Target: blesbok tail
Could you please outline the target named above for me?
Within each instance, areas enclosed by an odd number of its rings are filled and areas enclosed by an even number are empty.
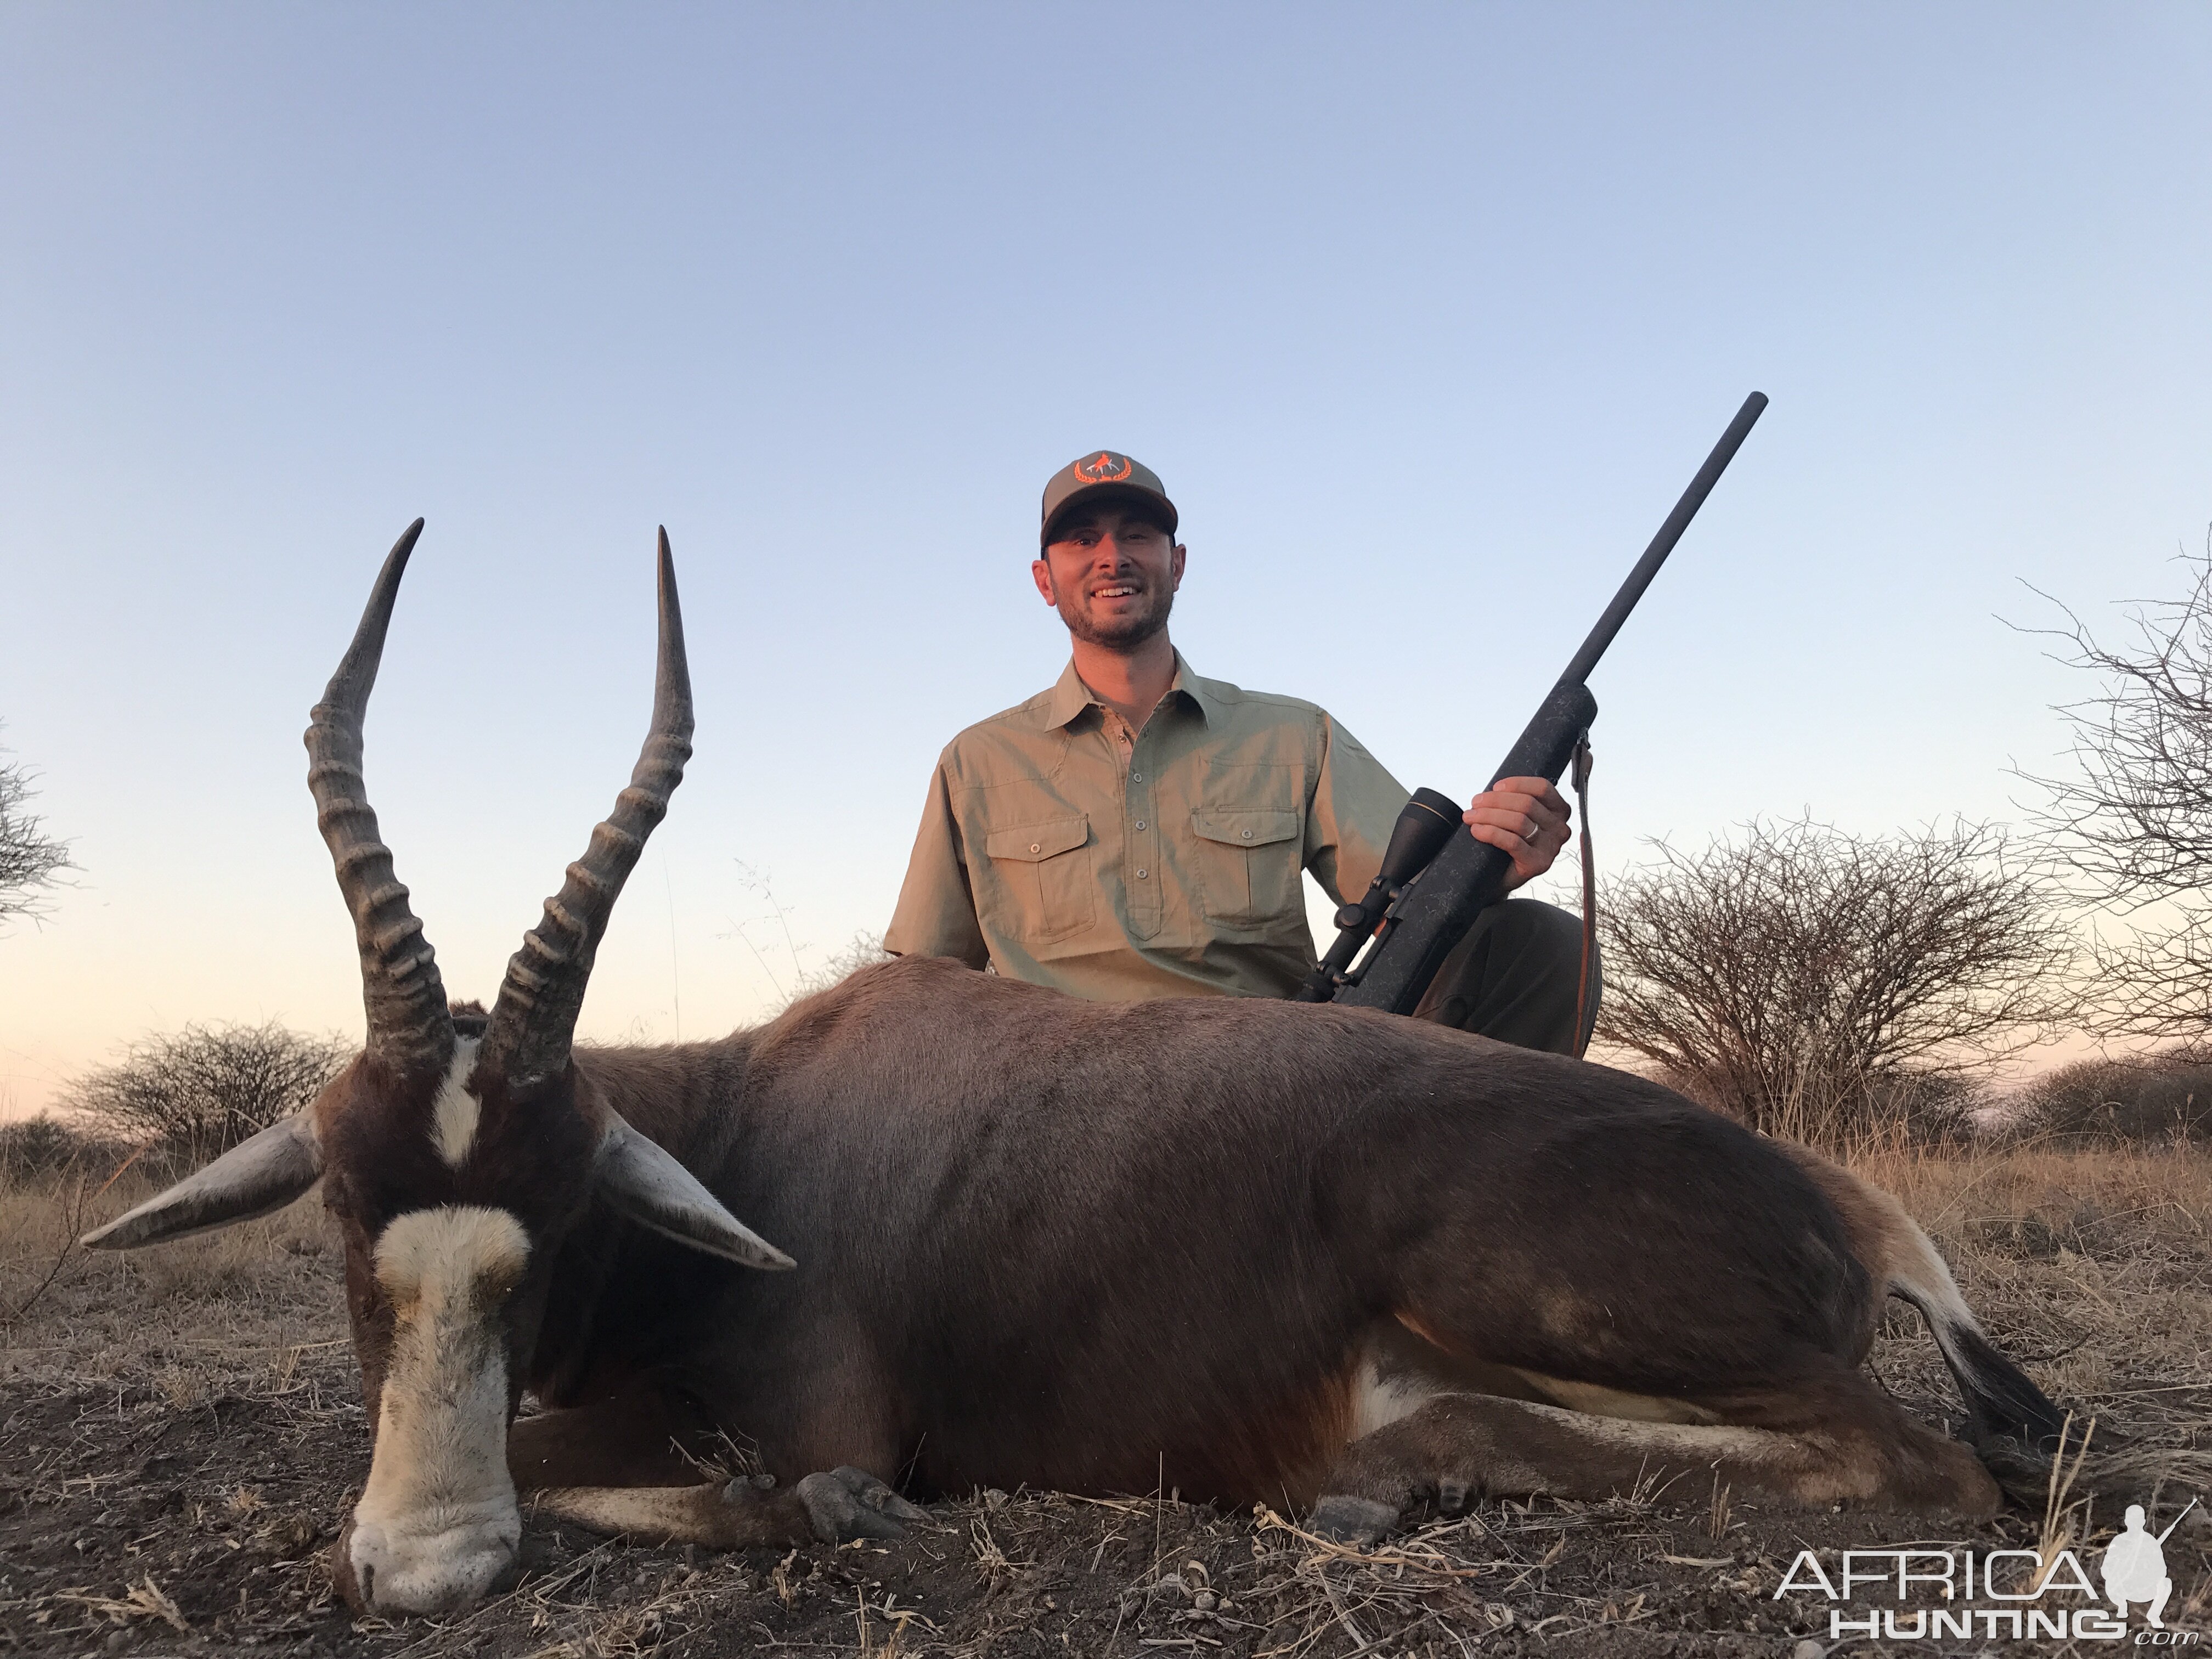
[[[1893,1237],[1887,1291],[1911,1303],[1922,1313],[1969,1411],[1968,1436],[1987,1460],[2002,1453],[2043,1460],[2057,1450],[2067,1418],[2016,1364],[1994,1347],[1966,1304],[1948,1267],[1923,1231],[1899,1207],[1896,1216],[1901,1235]],[[1993,1466],[1993,1470],[2010,1486],[2009,1471]]]
[[[2081,1414],[2063,1413],[1980,1329],[1936,1248],[1899,1210],[1905,1232],[1893,1232],[1887,1288],[1921,1310],[1968,1407],[1967,1438],[2010,1500],[2032,1510],[2091,1497],[2136,1503],[2160,1488],[2189,1491],[2212,1486],[2212,1452],[2136,1443]]]
[[[1864,1268],[1883,1294],[1897,1296],[1915,1306],[1924,1317],[1968,1409],[1967,1437],[2012,1497],[2031,1480],[2039,1487],[2066,1428],[2067,1418],[2021,1369],[1991,1344],[1966,1303],[1941,1253],[1896,1197],[1808,1148],[1779,1142],[1833,1201]]]

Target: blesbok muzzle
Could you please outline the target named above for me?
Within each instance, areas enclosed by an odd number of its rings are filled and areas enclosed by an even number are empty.
[[[376,1243],[375,1275],[392,1311],[392,1334],[385,1369],[371,1471],[341,1547],[362,1602],[381,1610],[432,1614],[468,1605],[492,1589],[515,1560],[521,1534],[520,1513],[504,1451],[510,1395],[505,1307],[527,1271],[531,1243],[517,1218],[505,1210],[457,1204],[395,1218]]]

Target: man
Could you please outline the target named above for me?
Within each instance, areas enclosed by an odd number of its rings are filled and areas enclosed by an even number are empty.
[[[938,954],[1096,1000],[1129,1000],[1188,994],[1289,995],[1315,962],[1299,876],[1308,869],[1336,903],[1365,892],[1409,792],[1327,713],[1311,704],[1196,677],[1170,641],[1166,626],[1188,552],[1175,538],[1180,516],[1156,474],[1123,454],[1099,450],[1056,473],[1045,488],[1035,584],[1072,635],[1073,660],[1053,689],[959,733],[940,755],[885,949],[895,954]],[[1443,964],[1415,1016],[1532,1048],[1573,1053],[1581,937],[1576,919],[1550,905],[1513,899],[1488,910]],[[1471,834],[1512,855],[1515,887],[1548,870],[1568,836],[1568,805],[1547,781],[1517,777],[1476,796],[1463,816]]]
[[[2153,1629],[2164,1629],[2162,1614],[2173,1587],[2166,1571],[2161,1547],[2179,1522],[2180,1516],[2163,1533],[2153,1536],[2147,1532],[2145,1510],[2139,1505],[2129,1505],[2124,1513],[2124,1528],[2106,1547],[2100,1566],[2107,1595],[2123,1622],[2127,1618],[2130,1601],[2146,1603],[2146,1620]]]

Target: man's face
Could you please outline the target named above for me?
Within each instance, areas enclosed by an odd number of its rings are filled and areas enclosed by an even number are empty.
[[[1164,629],[1184,568],[1185,550],[1139,508],[1110,504],[1075,509],[1057,527],[1057,538],[1033,564],[1033,575],[1041,595],[1055,607],[1076,640],[1119,651],[1130,651]]]

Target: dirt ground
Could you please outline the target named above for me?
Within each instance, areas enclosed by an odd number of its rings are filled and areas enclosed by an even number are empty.
[[[1362,1553],[1302,1536],[1292,1517],[1224,1513],[1152,1493],[1105,1500],[988,1492],[933,1509],[931,1523],[896,1543],[715,1554],[618,1545],[532,1520],[516,1589],[453,1621],[356,1620],[334,1599],[325,1555],[367,1468],[369,1445],[340,1310],[337,1253],[315,1201],[233,1231],[131,1256],[56,1255],[58,1240],[136,1197],[120,1188],[85,1200],[68,1183],[0,1194],[0,1646],[28,1653],[584,1656],[640,1654],[1209,1655],[1274,1659],[1363,1655],[1784,1654],[2033,1650],[2033,1643],[1829,1641],[1829,1604],[1816,1595],[1774,1595],[1801,1548],[1832,1571],[1843,1548],[2030,1548],[2063,1529],[2093,1572],[2121,1499],[2013,1516],[1968,1530],[1881,1514],[1766,1512],[1710,1491],[1633,1493],[1598,1504],[1487,1503]],[[2025,1153],[1869,1163],[1938,1237],[1993,1334],[2062,1401],[2130,1439],[2145,1468],[2200,1472],[2212,1449],[2212,1161],[2197,1155]],[[1933,1419],[1956,1404],[1916,1315],[1898,1309],[1871,1362],[1885,1386]],[[2172,1630],[2212,1626],[2212,1528],[2199,1508],[2166,1543]],[[2198,1488],[2144,1477],[2157,1528]]]

